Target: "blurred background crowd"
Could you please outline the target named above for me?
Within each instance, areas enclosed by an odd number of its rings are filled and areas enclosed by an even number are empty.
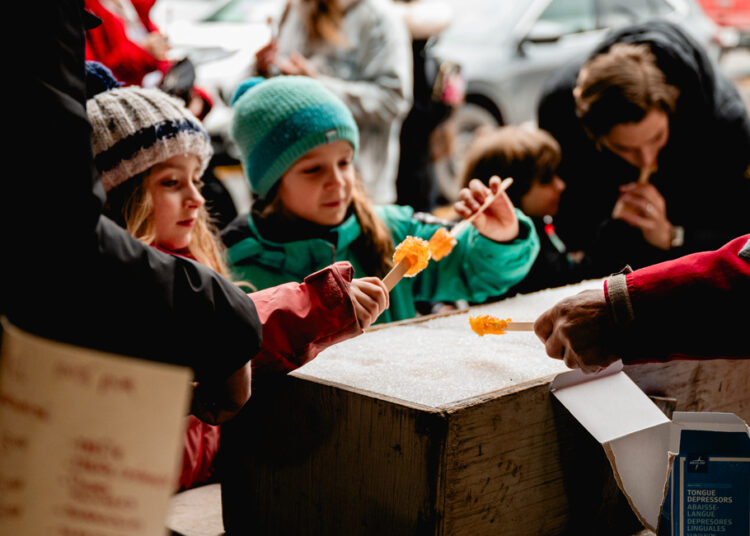
[[[676,22],[698,41],[721,70],[736,84],[746,102],[750,93],[750,0],[469,0],[459,3],[454,0],[393,1],[405,22],[412,41],[413,96],[408,112],[392,123],[400,130],[398,164],[391,162],[391,174],[398,170],[397,197],[369,195],[376,202],[396,202],[444,217],[458,194],[465,155],[478,130],[538,121],[536,110],[545,80],[556,68],[589,52],[613,29],[659,17]],[[170,65],[178,64],[172,78],[184,72],[184,82],[194,89],[193,108],[213,138],[215,153],[206,181],[220,225],[248,208],[250,196],[229,131],[231,108],[229,101],[240,82],[257,73],[257,54],[277,33],[288,0],[86,0],[87,7],[106,21],[88,43],[95,53],[89,55],[110,67],[121,81],[165,87],[164,75]],[[107,54],[95,36],[110,31],[105,9],[142,24],[127,24],[126,33],[133,34],[132,26],[140,26],[142,43],[151,34],[145,50],[123,51],[122,43],[108,42],[118,53]],[[118,61],[131,69],[137,54],[139,73],[117,68]]]

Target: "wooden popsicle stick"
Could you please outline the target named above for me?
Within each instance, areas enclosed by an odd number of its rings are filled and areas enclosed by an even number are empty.
[[[642,168],[638,179],[637,183],[642,185],[648,183],[651,175],[656,169],[654,166],[647,168]],[[623,204],[619,199],[613,208],[612,215],[613,218],[618,218],[623,210]]]
[[[648,183],[651,175],[654,170],[654,166],[647,168],[642,168],[638,179],[638,184],[644,184]]]
[[[391,291],[409,269],[410,265],[409,259],[405,257],[388,272],[383,278],[383,282],[389,291]]]
[[[476,212],[467,218],[464,219],[451,229],[449,233],[454,239],[477,218],[481,214],[494,202],[496,198],[512,184],[513,180],[512,178],[507,178],[502,181],[498,191],[487,198]]]
[[[533,331],[534,322],[516,322],[510,321],[504,331]]]

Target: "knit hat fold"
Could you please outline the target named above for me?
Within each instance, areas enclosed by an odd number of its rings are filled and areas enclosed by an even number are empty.
[[[160,90],[130,86],[103,91],[87,101],[87,110],[92,129],[92,142],[96,167],[99,171],[104,189],[108,191],[129,179],[176,155],[190,154],[198,157],[201,163],[200,174],[202,175],[207,167],[213,152],[209,135],[198,119],[177,99]]]
[[[241,85],[233,99],[233,115],[231,134],[240,151],[242,164],[253,192],[263,199],[283,175],[299,158],[315,147],[338,140],[347,140],[357,153],[359,142],[359,135],[356,123],[350,111],[342,101],[318,81],[305,76],[281,76],[266,80],[254,78]]]

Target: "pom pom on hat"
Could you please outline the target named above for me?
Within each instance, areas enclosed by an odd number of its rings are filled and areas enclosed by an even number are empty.
[[[201,164],[200,175],[205,172],[213,152],[210,137],[200,121],[177,99],[158,89],[149,89],[136,86],[127,86],[102,92],[87,101],[87,112],[92,128],[92,142],[95,164],[100,174],[103,187],[108,191],[129,179],[176,155],[190,154],[198,157]]]
[[[263,199],[283,175],[298,159],[313,148],[338,140],[347,140],[357,153],[359,142],[359,132],[355,121],[350,111],[340,99],[316,80],[303,76],[279,76],[270,79],[252,78],[244,82],[238,89],[233,98],[232,137],[239,149],[243,166],[253,192]]]
[[[100,62],[88,60],[85,64],[86,99],[89,99],[100,93],[114,88],[123,86],[124,82],[117,80],[112,71]]]
[[[245,94],[245,92],[254,87],[258,84],[266,80],[264,77],[257,76],[246,80],[242,82],[235,92],[231,100],[232,107],[240,97]]]

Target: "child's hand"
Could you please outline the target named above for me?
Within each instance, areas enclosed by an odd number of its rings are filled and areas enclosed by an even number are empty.
[[[505,192],[502,192],[487,209],[474,220],[473,224],[482,235],[499,242],[505,242],[515,239],[519,232],[519,223],[512,203]],[[455,211],[464,218],[468,218],[480,208],[487,197],[498,191],[501,181],[498,177],[492,177],[489,188],[477,179],[473,179],[469,184],[468,188],[463,188],[459,193],[459,200],[454,205]]]
[[[355,313],[362,329],[368,328],[389,305],[389,292],[381,280],[376,277],[367,277],[363,278],[353,279],[350,285],[350,295],[355,308]]]
[[[255,54],[257,72],[264,75],[268,73],[275,62],[276,62],[278,49],[278,44],[276,40],[271,40],[271,41],[259,49]]]

